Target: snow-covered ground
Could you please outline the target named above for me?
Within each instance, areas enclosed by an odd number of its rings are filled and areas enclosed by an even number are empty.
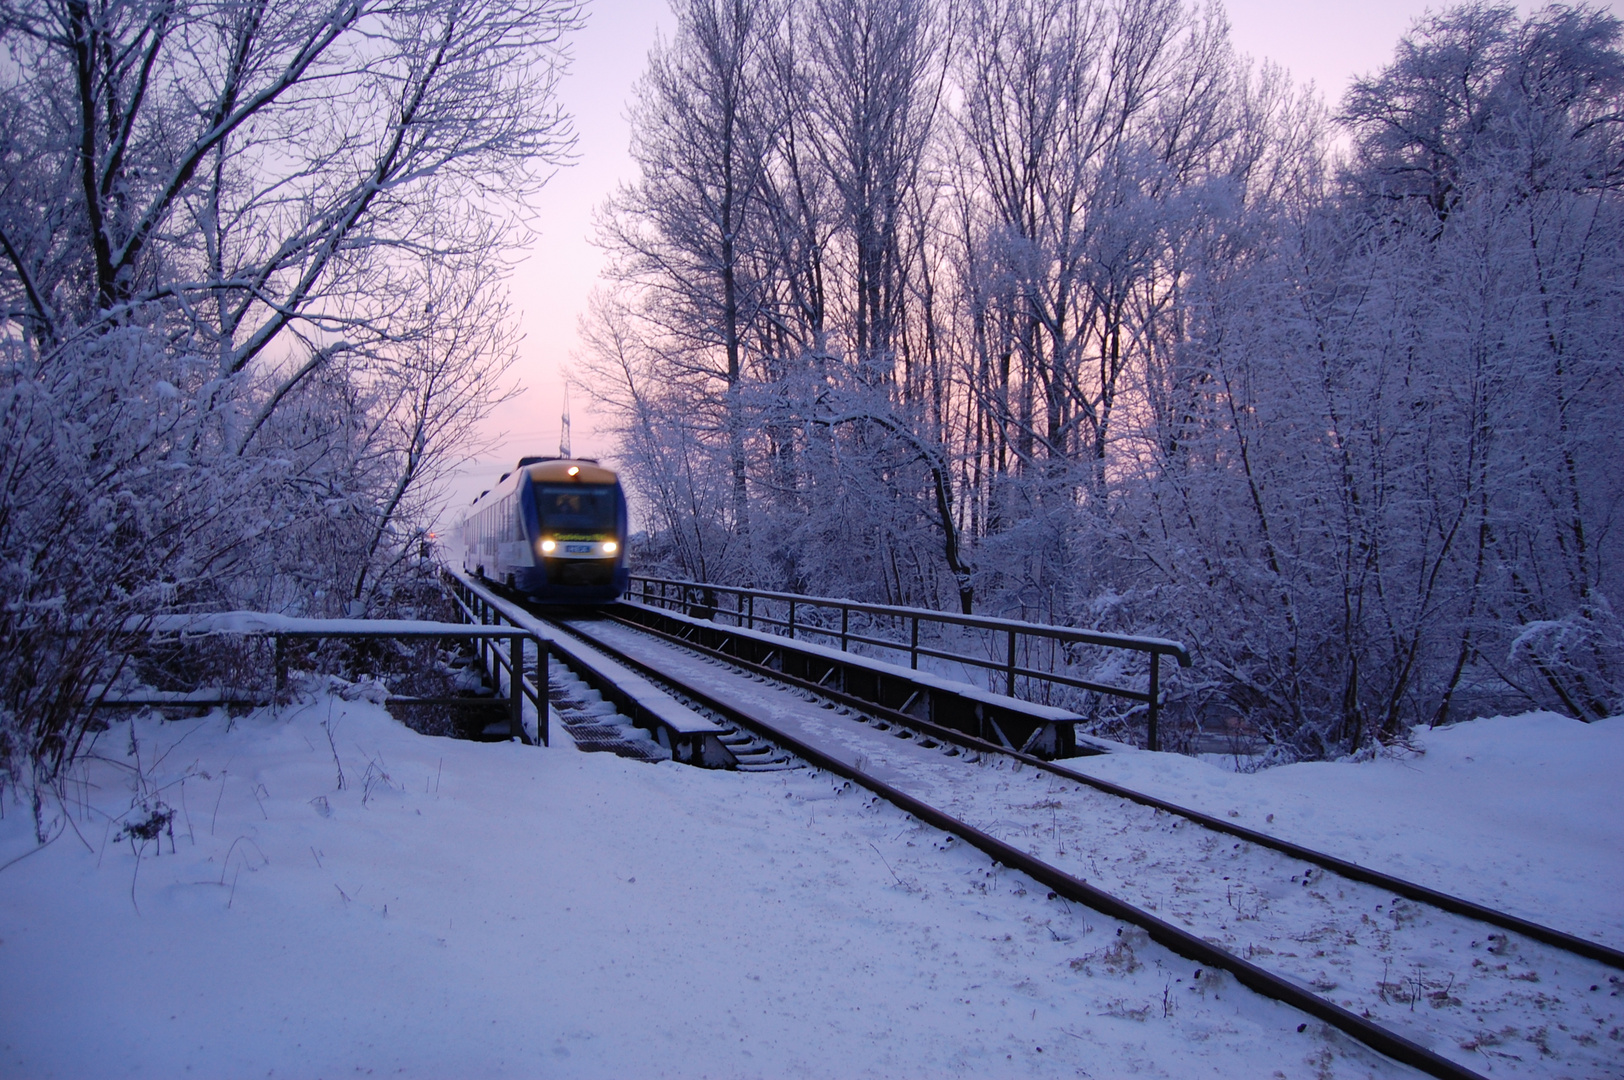
[[[823,773],[732,774],[508,744],[482,745],[416,736],[370,702],[321,693],[301,705],[238,719],[116,722],[68,788],[66,810],[47,801],[42,812],[54,841],[36,851],[31,808],[7,791],[1,841],[0,904],[0,1076],[203,1076],[1092,1076],[1410,1076],[1320,1025],[1150,944],[1137,931],[1067,903]],[[1550,880],[1520,886],[1549,922],[1619,940],[1624,829],[1616,778],[1624,772],[1624,720],[1587,726],[1537,717],[1482,722],[1424,735],[1428,754],[1405,762],[1300,767],[1244,777],[1166,755],[1127,755],[1088,767],[1263,822],[1308,843],[1378,844],[1392,822],[1450,838],[1443,856],[1418,838],[1392,868],[1431,867],[1434,884],[1472,893],[1474,852],[1494,852],[1494,877],[1525,868]],[[161,802],[176,815],[158,842],[116,837]]]
[[[1607,1034],[1624,1026],[1624,1003],[1611,995],[1610,968],[1533,942],[1504,936],[1476,921],[1399,900],[1382,888],[1341,879],[1279,853],[1202,829],[1180,819],[995,755],[946,755],[928,739],[898,739],[888,725],[865,723],[860,714],[739,677],[726,663],[616,626],[592,627],[593,636],[640,657],[679,681],[758,716],[764,723],[977,828],[1182,928],[1280,974],[1469,1068],[1527,1080],[1608,1074],[1619,1047]],[[1457,822],[1421,839],[1413,828],[1393,830],[1391,847],[1424,854],[1456,840]],[[1451,809],[1442,801],[1458,795],[1458,783],[1409,798],[1410,807],[1451,819],[1469,804]],[[1127,752],[1121,769],[1183,773],[1177,758]],[[1359,800],[1329,800],[1350,812],[1364,813]],[[1543,748],[1519,757],[1543,764],[1550,754]],[[1497,736],[1491,724],[1478,741],[1493,747]],[[1202,778],[1198,768],[1181,777],[1187,784]]]
[[[1398,755],[1360,764],[1307,762],[1244,775],[1183,756],[1128,753],[1068,760],[1068,767],[1366,865],[1618,948],[1624,946],[1624,716],[1589,725],[1546,712],[1493,718],[1414,733],[1418,755]]]

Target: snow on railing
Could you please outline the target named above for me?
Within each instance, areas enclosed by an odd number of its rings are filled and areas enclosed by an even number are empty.
[[[535,644],[540,686],[545,686],[549,644],[531,631],[519,627],[398,619],[310,618],[251,611],[160,615],[127,619],[125,633],[194,637],[231,635],[274,639],[275,687],[279,697],[287,684],[286,640],[335,639],[397,639],[453,638],[476,640],[479,655],[498,690],[508,701],[510,730],[528,745],[548,745],[546,702],[535,684],[524,674],[526,641]],[[198,694],[151,693],[137,697],[102,697],[102,704],[119,705],[204,703]],[[467,705],[470,698],[390,697],[387,702],[439,705]],[[506,653],[496,645],[501,639],[508,642]],[[230,696],[223,691],[217,698],[223,703]]]
[[[686,614],[711,619],[723,616],[744,628],[767,627],[792,639],[814,635],[849,651],[853,643],[908,654],[911,668],[918,669],[921,656],[974,667],[992,678],[1002,674],[1007,695],[1015,698],[1018,679],[1143,703],[1147,710],[1149,749],[1159,749],[1160,659],[1172,656],[1182,668],[1191,666],[1191,655],[1182,643],[1163,638],[1123,635],[985,616],[965,615],[926,609],[632,575],[629,595],[647,605],[681,609]],[[1084,645],[1145,655],[1148,668],[1144,690],[1079,677],[1020,663],[1033,654],[1032,642],[1047,642],[1065,658],[1067,645]],[[921,624],[981,631],[1003,648],[1003,656],[994,656],[990,643],[988,658],[920,643]],[[863,634],[864,626],[853,627],[853,613],[907,626],[907,642]],[[830,612],[831,618],[809,622],[803,617],[809,612]],[[838,630],[833,623],[833,613],[839,614]],[[721,598],[732,598],[731,610]]]

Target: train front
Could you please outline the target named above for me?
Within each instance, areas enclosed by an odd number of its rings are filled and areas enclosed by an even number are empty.
[[[542,601],[563,604],[612,602],[628,587],[625,549],[628,526],[627,504],[616,473],[590,461],[563,459],[527,465],[528,478],[520,499],[535,555],[534,567],[515,582],[522,591]]]

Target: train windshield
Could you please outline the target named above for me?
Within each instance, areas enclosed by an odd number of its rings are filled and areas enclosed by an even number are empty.
[[[613,485],[570,485],[537,483],[534,491],[542,527],[549,530],[566,530],[598,533],[614,532],[617,526],[617,509],[616,490]]]

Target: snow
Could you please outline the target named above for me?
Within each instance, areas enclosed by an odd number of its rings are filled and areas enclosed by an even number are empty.
[[[1182,756],[1131,751],[1065,761],[1067,768],[1154,795],[1417,882],[1617,947],[1624,945],[1624,747],[1624,716],[1588,724],[1548,712],[1496,717],[1413,733],[1417,754],[1382,758],[1361,764],[1313,762],[1239,774],[1215,764]]]
[[[37,849],[28,805],[7,791],[1,837],[0,904],[0,1074],[10,1077],[231,1075],[578,1076],[1413,1076],[1315,1022],[1166,952],[1129,927],[1048,896],[1031,882],[822,772],[736,774],[578,753],[561,738],[551,749],[424,738],[395,723],[378,704],[319,689],[294,707],[165,723],[148,718],[116,722],[43,817],[55,840]],[[1553,736],[1548,719],[1524,718],[1428,733],[1424,758],[1252,775],[1214,774],[1201,791],[1241,812],[1376,841],[1382,823],[1431,807],[1425,829],[1530,865],[1568,866],[1599,842],[1618,860],[1619,721]],[[1488,783],[1514,808],[1546,809],[1521,830],[1424,789],[1454,773],[1460,790]],[[1614,926],[1621,903],[1613,868],[1549,887]],[[173,836],[150,842],[115,839],[140,800],[174,806]],[[1170,755],[1137,755],[1120,766],[1144,778],[1189,767]],[[1436,866],[1444,884],[1458,884],[1460,858]]]
[[[1255,962],[1464,1065],[1510,1076],[1604,1075],[1618,1047],[1601,1036],[1624,1027],[1624,1011],[1603,987],[1614,972],[1603,965],[1522,939],[1491,939],[1491,929],[1473,920],[1400,901],[1381,888],[1337,878],[1281,853],[1226,838],[1155,810],[1017,764],[1002,755],[949,756],[926,740],[897,738],[890,725],[870,725],[849,710],[828,707],[808,694],[740,680],[727,663],[614,625],[592,626],[592,634],[722,701],[751,711],[772,728],[843,762],[1189,932]]]
[[[347,635],[374,636],[467,637],[471,634],[500,637],[501,627],[470,628],[469,624],[399,619],[336,618],[310,618],[255,611],[231,611],[227,612],[171,615],[129,619],[125,625],[128,631],[185,634],[329,635],[339,637]]]

